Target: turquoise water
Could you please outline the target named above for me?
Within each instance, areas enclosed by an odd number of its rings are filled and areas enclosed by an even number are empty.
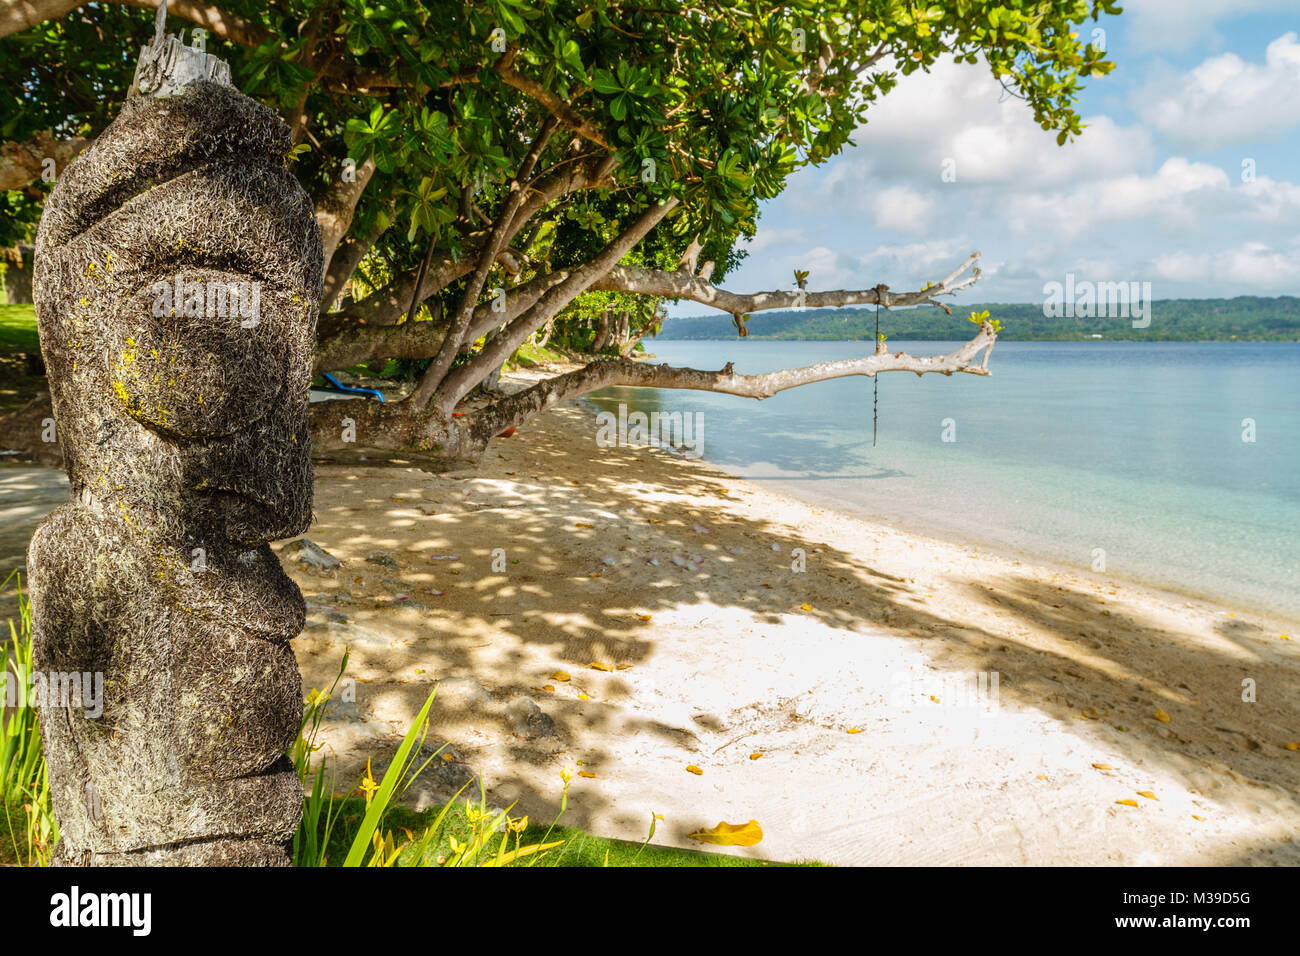
[[[760,402],[712,393],[616,388],[591,396],[600,408],[703,412],[703,457],[735,474],[771,484],[811,502],[944,537],[1088,568],[1103,548],[1107,573],[1224,601],[1237,607],[1300,616],[1300,343],[1201,343],[1016,342],[997,344],[991,362],[994,377],[881,375],[878,446],[872,447],[872,383],[859,377],[804,386]],[[870,344],[842,342],[706,342],[654,341],[655,361],[708,369],[734,361],[738,372],[752,373],[863,354]],[[890,341],[890,347],[922,354],[949,351],[958,343]],[[1243,441],[1243,418],[1255,422],[1255,442]],[[956,441],[943,442],[945,418]]]

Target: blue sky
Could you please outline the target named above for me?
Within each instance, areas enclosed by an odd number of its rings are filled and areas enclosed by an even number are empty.
[[[809,289],[866,288],[883,281],[896,290],[914,289],[947,273],[971,251],[982,250],[984,277],[955,301],[1040,302],[1048,281],[1150,281],[1152,298],[1300,294],[1300,0],[1128,0],[1123,16],[1085,23],[1080,32],[1102,26],[1114,72],[1089,81],[1079,108],[1087,127],[1077,140],[1058,148],[1054,135],[1037,128],[1023,102],[1006,97],[984,67],[944,65],[930,73],[903,78],[898,88],[874,106],[851,148],[821,167],[800,170],[781,197],[766,204],[747,260],[722,283],[737,292],[793,287],[793,268],[810,269]],[[673,315],[704,315],[708,308],[686,301],[670,308]],[[941,175],[946,159],[957,178],[946,183]]]

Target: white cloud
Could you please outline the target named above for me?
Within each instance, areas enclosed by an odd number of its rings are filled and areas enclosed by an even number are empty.
[[[1281,250],[1263,242],[1253,241],[1234,248],[1205,253],[1176,252],[1156,257],[1152,263],[1154,274],[1160,278],[1182,283],[1201,283],[1243,287],[1263,293],[1291,291],[1300,280],[1300,243],[1293,243],[1291,249]]]
[[[905,185],[895,185],[871,194],[869,201],[877,226],[884,229],[893,229],[907,233],[919,233],[925,229],[935,202],[932,197]]]
[[[951,186],[994,184],[1013,185],[1019,189],[1081,181],[1140,170],[1149,165],[1156,152],[1148,132],[1140,126],[1122,127],[1106,116],[1086,117],[1083,135],[1058,147],[1054,135],[1039,128],[1025,102],[1008,96],[984,66],[942,63],[929,72],[902,77],[897,88],[868,111],[868,125],[856,136],[861,148],[846,158],[852,163],[865,164],[874,175],[926,185]],[[955,173],[955,183],[944,182],[945,169]]]
[[[1184,50],[1201,40],[1219,44],[1223,40],[1214,27],[1226,17],[1240,18],[1253,13],[1294,10],[1294,0],[1126,0],[1123,4],[1126,35],[1138,50]]]
[[[1231,52],[1212,57],[1185,74],[1161,78],[1135,94],[1135,106],[1143,120],[1161,132],[1175,148],[1212,148],[1231,143],[1275,140],[1300,123],[1300,43],[1292,31],[1269,43],[1262,65],[1248,62]]]
[[[748,240],[742,247],[752,255],[760,254],[770,249],[804,241],[805,237],[803,228],[765,228],[760,224],[756,234],[752,240]]]
[[[1160,225],[1168,229],[1191,230],[1197,227],[1201,219],[1200,201],[1208,194],[1225,192],[1230,188],[1227,174],[1219,167],[1172,156],[1152,175],[1126,175],[1083,185],[1066,192],[1043,191],[1019,193],[1009,198],[1007,205],[1009,227],[1012,234],[1021,237],[1050,236],[1055,240],[1072,240],[1088,232],[1124,222]]]

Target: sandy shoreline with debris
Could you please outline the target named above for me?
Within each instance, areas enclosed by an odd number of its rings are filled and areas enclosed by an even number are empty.
[[[354,779],[370,756],[381,766],[435,684],[441,682],[430,739],[449,742],[454,761],[437,761],[409,796],[426,804],[480,774],[490,802],[549,820],[558,806],[562,767],[574,772],[565,822],[608,836],[644,839],[652,812],[664,815],[654,842],[698,848],[685,834],[720,822],[759,821],[765,835],[758,847],[727,851],[778,860],[815,859],[834,864],[1105,865],[1300,863],[1299,750],[1300,665],[1294,624],[1094,574],[1031,564],[819,509],[726,475],[713,466],[642,448],[596,449],[592,412],[574,403],[548,412],[493,446],[476,469],[443,476],[391,465],[318,465],[312,540],[343,563],[330,571],[314,570],[276,546],[309,601],[308,626],[295,645],[306,688],[328,686],[346,649],[356,700],[333,703],[322,739],[339,761],[340,782]],[[10,567],[37,517],[61,500],[57,472],[0,469],[1,559]]]

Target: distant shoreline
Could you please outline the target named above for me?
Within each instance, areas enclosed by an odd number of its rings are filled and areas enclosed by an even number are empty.
[[[1004,332],[999,334],[999,342],[1046,343],[1078,342],[1085,343],[1136,344],[1294,344],[1300,342],[1300,336],[1293,338],[1208,338],[1204,339],[1164,338],[1143,339],[1135,338],[1109,338],[1092,334],[1069,338],[1030,338],[1018,337]],[[746,339],[767,342],[849,342],[853,343],[873,341],[871,337],[842,338],[801,338],[750,334]],[[968,340],[964,338],[943,336],[898,335],[889,337],[887,341],[956,342]],[[654,341],[661,342],[676,342],[707,341],[711,342],[740,341],[734,334],[729,336],[677,338],[660,335]],[[650,353],[637,353],[640,358]]]
[[[972,327],[967,316],[985,311],[1002,323],[1001,341],[1095,341],[1094,335],[1110,341],[1247,341],[1300,342],[1300,298],[1292,296],[1264,297],[1243,296],[1231,299],[1171,299],[1129,303],[1102,301],[1052,307],[1043,303],[949,303],[952,315],[930,306],[880,311],[879,329],[888,339],[923,340],[969,340]],[[875,341],[877,322],[876,309],[867,305],[830,309],[809,309],[752,313],[747,321],[748,338],[767,341]],[[667,318],[657,338],[664,341],[735,340],[737,336],[732,317],[725,314]]]

